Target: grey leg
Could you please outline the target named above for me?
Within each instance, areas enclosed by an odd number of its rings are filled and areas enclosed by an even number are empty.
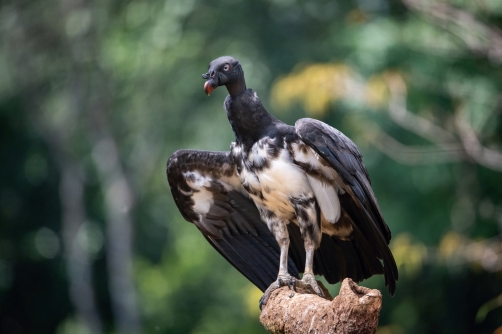
[[[277,279],[274,283],[271,284],[262,297],[259,304],[260,309],[266,304],[272,292],[281,287],[286,285],[295,287],[296,283],[296,279],[288,273],[288,253],[290,241],[289,238],[289,234],[286,221],[285,221],[274,216],[268,219],[267,224],[270,230],[278,242],[280,249],[280,256],[279,271]]]

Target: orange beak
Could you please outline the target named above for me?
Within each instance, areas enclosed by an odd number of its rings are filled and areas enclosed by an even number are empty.
[[[209,96],[212,91],[217,88],[217,83],[213,80],[215,79],[210,78],[210,79],[206,81],[204,85],[204,89],[205,93]]]

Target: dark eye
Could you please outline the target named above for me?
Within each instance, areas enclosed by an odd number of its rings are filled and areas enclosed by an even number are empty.
[[[230,69],[230,65],[229,64],[225,64],[223,68],[224,71],[229,71]]]

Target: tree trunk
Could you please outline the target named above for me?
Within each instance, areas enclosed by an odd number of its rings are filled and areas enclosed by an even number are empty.
[[[318,334],[331,333],[375,333],[378,323],[378,319],[382,303],[382,296],[380,291],[359,286],[347,277],[343,282],[338,296],[332,300],[328,293],[328,300],[315,295],[313,291],[307,291],[299,289],[295,291],[286,287],[278,289],[272,293],[260,316],[260,320],[266,330],[273,334],[284,333],[314,333]]]

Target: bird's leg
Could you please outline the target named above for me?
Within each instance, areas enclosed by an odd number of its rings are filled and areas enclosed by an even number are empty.
[[[272,283],[264,293],[259,304],[261,310],[262,306],[266,304],[272,292],[277,289],[281,287],[286,285],[295,288],[296,284],[296,279],[288,273],[288,251],[290,242],[289,235],[286,222],[280,219],[274,219],[268,221],[268,226],[270,230],[276,239],[280,247],[280,258],[279,271],[278,276],[276,281]]]
[[[302,279],[298,282],[298,286],[310,286],[319,296],[323,297],[324,295],[315,278],[313,270],[313,258],[315,249],[319,247],[321,241],[322,233],[320,229],[320,223],[318,220],[317,210],[315,200],[313,197],[295,198],[292,202],[294,206],[302,237],[304,241],[304,245],[306,253],[306,259],[304,273]]]
[[[286,238],[281,238],[279,242],[280,248],[280,263],[279,268],[278,279],[281,278],[286,278],[290,277],[289,273],[288,272],[288,252],[289,246],[290,240],[289,242],[289,237],[284,237]],[[287,228],[286,231],[287,233]]]
[[[325,295],[322,290],[319,286],[315,278],[313,271],[314,244],[309,242],[305,241],[306,255],[306,260],[304,273],[302,279],[298,283],[299,286],[309,285],[316,293],[318,295],[322,297]]]

